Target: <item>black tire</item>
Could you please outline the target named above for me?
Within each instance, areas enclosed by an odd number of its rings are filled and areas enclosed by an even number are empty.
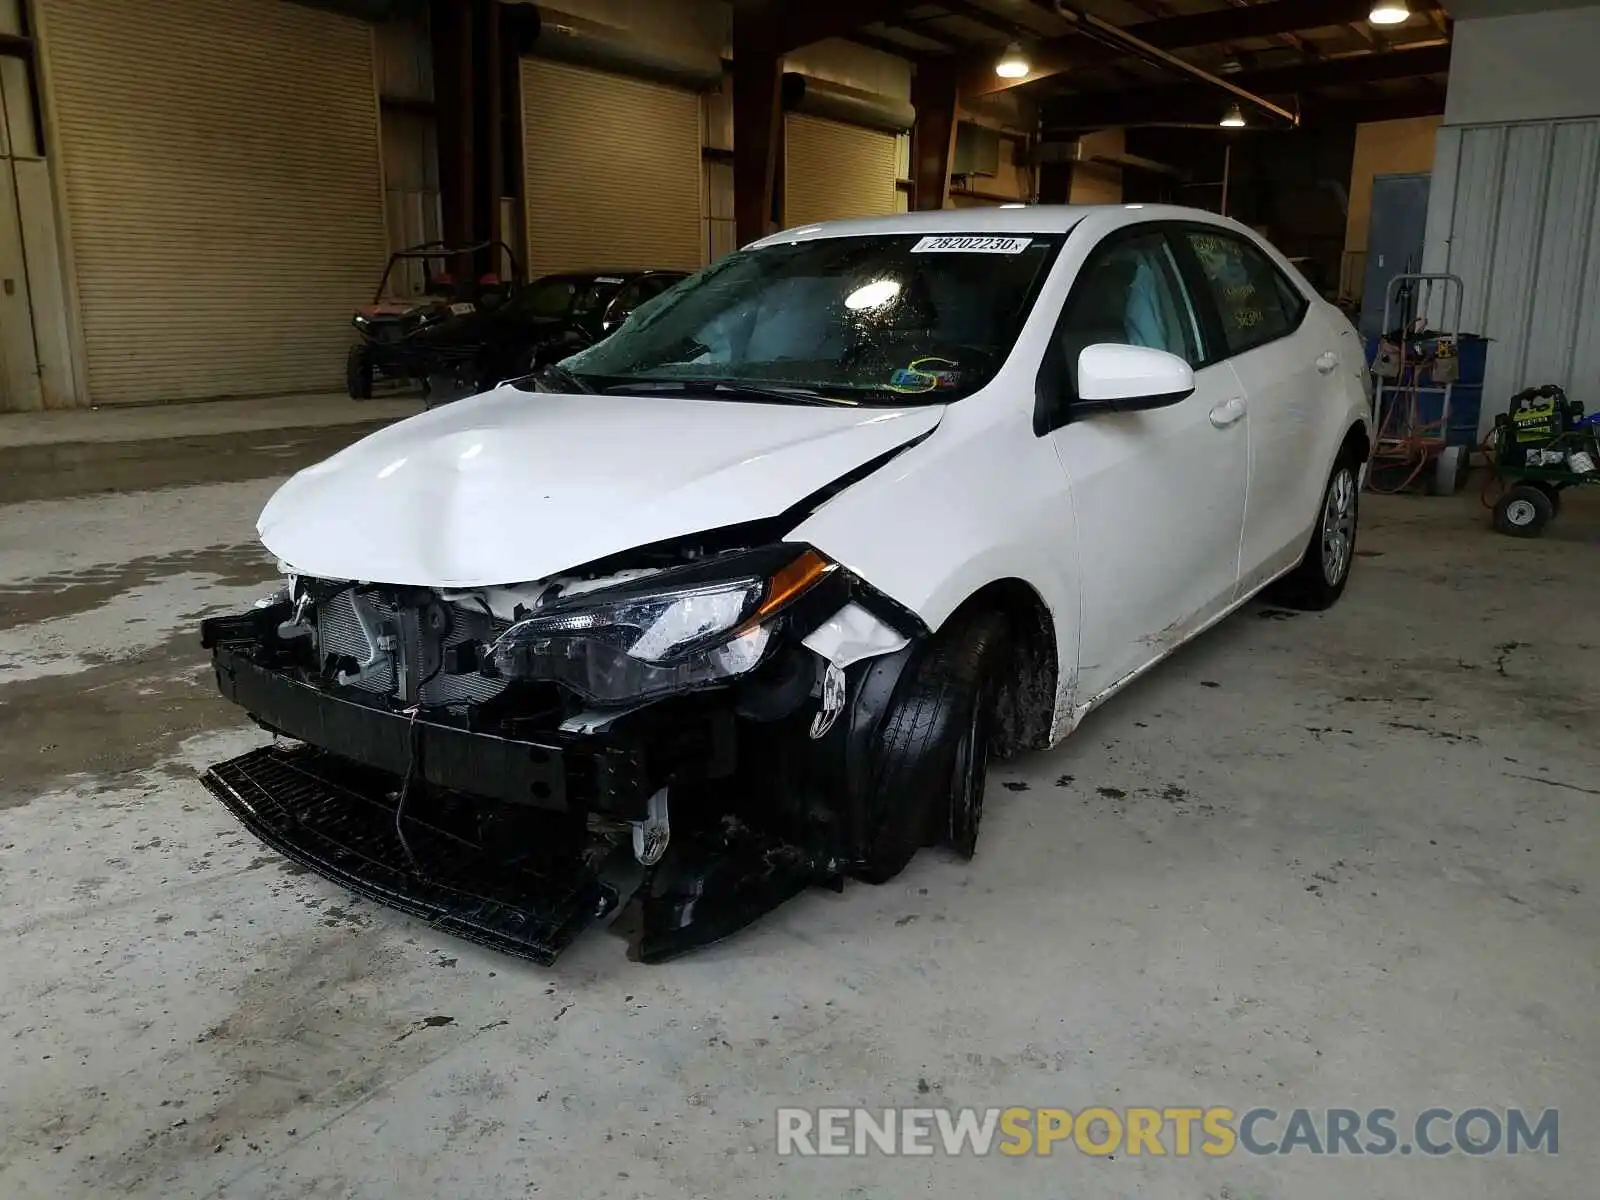
[[[987,611],[956,619],[938,632],[899,685],[881,729],[864,802],[868,806],[866,843],[856,875],[869,883],[883,883],[899,874],[922,846],[946,840],[962,855],[970,857],[975,851],[996,701],[1009,644],[1008,624],[998,612]]]
[[[1361,459],[1347,449],[1336,462],[1325,487],[1316,522],[1301,561],[1271,589],[1271,599],[1285,607],[1308,611],[1322,611],[1332,606],[1343,594],[1353,565],[1359,520],[1360,475]]]
[[[1510,536],[1524,538],[1538,537],[1555,514],[1555,506],[1549,493],[1539,486],[1523,483],[1509,488],[1496,503],[1494,510],[1494,525],[1497,530]]]
[[[347,356],[347,392],[353,400],[367,400],[372,398],[374,385],[374,368],[370,354],[364,346],[357,345],[349,348]]]
[[[1531,481],[1530,486],[1536,487],[1545,493],[1551,502],[1552,518],[1560,515],[1562,508],[1562,490],[1554,484],[1542,481]]]

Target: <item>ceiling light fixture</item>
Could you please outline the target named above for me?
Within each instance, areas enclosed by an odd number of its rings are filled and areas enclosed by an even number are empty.
[[[1030,64],[1018,42],[1012,41],[996,63],[994,69],[997,76],[1008,79],[1015,79],[1024,77],[1030,73]]]
[[[1242,128],[1247,124],[1239,104],[1233,104],[1226,112],[1220,120],[1219,125],[1226,128]]]
[[[1375,0],[1368,19],[1373,25],[1386,26],[1398,25],[1405,22],[1410,15],[1407,3],[1403,0]]]

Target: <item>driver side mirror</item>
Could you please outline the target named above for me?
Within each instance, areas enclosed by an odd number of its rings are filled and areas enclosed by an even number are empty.
[[[1193,370],[1185,360],[1169,352],[1147,347],[1108,343],[1087,345],[1079,354],[1077,374],[1077,400],[1072,403],[1073,411],[1141,411],[1175,405],[1194,393],[1196,384]]]

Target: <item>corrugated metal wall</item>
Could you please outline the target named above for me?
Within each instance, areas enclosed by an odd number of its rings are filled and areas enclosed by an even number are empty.
[[[899,154],[897,135],[792,112],[787,118],[785,144],[785,225],[792,227],[841,218],[874,216],[895,213],[899,208],[896,185]]]
[[[441,239],[442,223],[436,116],[426,108],[434,101],[432,56],[426,10],[417,20],[386,23],[376,27],[377,72],[382,132],[386,222],[391,251]],[[421,295],[424,285],[424,265],[420,260],[399,263],[389,280],[389,290],[396,295]]]
[[[1480,428],[1486,432],[1511,395],[1523,387],[1556,382],[1591,411],[1600,406],[1600,140],[1600,120],[1577,120],[1440,129],[1430,199],[1423,269],[1459,274],[1466,285],[1462,329],[1491,338]]]
[[[696,92],[551,60],[524,58],[522,65],[524,156],[523,176],[530,275],[596,268],[697,268],[704,263],[706,232],[702,217],[701,104]]]
[[[0,55],[0,193],[0,305],[0,411],[71,407],[76,401],[67,305],[50,163],[38,134],[35,76],[24,58]],[[0,33],[21,34],[23,26],[20,0],[0,0]]]
[[[68,216],[90,401],[109,404],[331,390],[342,384],[351,310],[369,297],[385,255],[385,227],[372,28],[353,18],[277,0],[41,0],[35,4],[60,155],[57,164]]]

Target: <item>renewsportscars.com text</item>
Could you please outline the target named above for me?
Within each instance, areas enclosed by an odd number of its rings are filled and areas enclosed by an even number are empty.
[[[960,1108],[782,1108],[777,1111],[777,1153],[784,1156],[864,1156],[869,1154],[911,1156],[1048,1156],[1058,1151],[1097,1156],[1226,1156],[1230,1155],[1407,1156],[1558,1154],[1560,1117],[1556,1109],[1430,1107],[1408,1118],[1389,1107],[1279,1110],[1262,1106],[1241,1111],[1221,1106],[1124,1107],[1092,1106],[1075,1111],[1054,1107]]]

